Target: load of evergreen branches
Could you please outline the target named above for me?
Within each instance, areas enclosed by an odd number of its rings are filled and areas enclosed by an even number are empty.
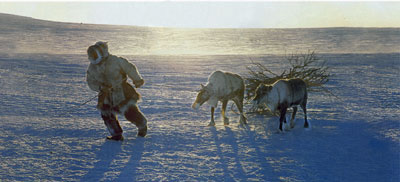
[[[331,75],[329,72],[329,67],[325,64],[326,62],[322,60],[313,51],[305,54],[293,54],[286,56],[286,60],[288,64],[289,68],[281,73],[277,73],[272,70],[266,65],[260,63],[252,62],[252,65],[247,67],[248,71],[248,76],[244,79],[246,79],[246,87],[247,93],[244,98],[249,102],[254,97],[256,88],[262,83],[265,84],[272,84],[280,79],[284,79],[299,78],[303,79],[306,83],[308,92],[329,92],[323,85],[328,82]]]

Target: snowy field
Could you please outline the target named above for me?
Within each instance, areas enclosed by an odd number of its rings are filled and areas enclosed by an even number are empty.
[[[104,138],[109,134],[95,106],[96,100],[81,105],[96,95],[86,84],[85,75],[88,62],[83,49],[74,54],[46,53],[19,53],[16,48],[0,49],[0,181],[208,181],[400,181],[400,53],[328,53],[319,55],[331,68],[332,78],[326,85],[338,98],[320,93],[310,93],[308,108],[312,129],[307,131],[302,126],[304,121],[302,112],[298,112],[295,128],[288,132],[278,133],[278,117],[248,114],[248,127],[238,126],[239,115],[228,111],[231,124],[225,127],[220,120],[220,105],[216,112],[216,127],[207,127],[210,115],[209,108],[205,105],[198,110],[192,110],[191,106],[201,83],[206,83],[209,73],[218,69],[235,72],[243,76],[247,74],[246,66],[250,66],[252,61],[261,62],[276,70],[285,70],[284,55],[278,54],[261,55],[257,54],[247,55],[122,55],[136,64],[146,82],[139,90],[143,97],[140,107],[149,120],[149,131],[145,138],[137,137],[137,128],[123,118],[119,117],[125,138],[123,142],[108,141]],[[9,34],[3,34],[1,38],[10,42]],[[245,105],[245,110],[249,111],[250,105]],[[59,45],[61,49],[71,47]],[[25,43],[35,39],[31,37]]]

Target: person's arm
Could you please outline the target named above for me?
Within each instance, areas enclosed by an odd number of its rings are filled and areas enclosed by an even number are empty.
[[[90,89],[97,92],[100,92],[102,88],[101,87],[101,83],[95,79],[94,80],[93,75],[91,75],[89,70],[88,69],[86,76],[86,80]]]
[[[127,74],[130,79],[132,79],[133,83],[134,83],[136,88],[138,88],[144,84],[144,81],[137,69],[136,66],[125,59],[124,58],[120,58],[120,61],[119,61],[121,69]]]

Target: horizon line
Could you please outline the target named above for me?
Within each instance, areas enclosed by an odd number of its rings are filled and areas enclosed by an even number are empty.
[[[58,23],[84,25],[88,25],[109,26],[117,26],[130,27],[151,28],[156,28],[177,29],[315,29],[346,28],[377,28],[375,29],[382,28],[395,29],[400,27],[384,26],[330,26],[322,27],[324,26],[318,27],[319,26],[313,27],[179,27],[157,26],[147,26],[141,25],[119,24],[107,24],[97,23],[79,22],[59,21],[43,19],[27,16],[15,14],[7,13],[0,12],[0,14],[19,17],[41,21],[45,21],[49,22]]]

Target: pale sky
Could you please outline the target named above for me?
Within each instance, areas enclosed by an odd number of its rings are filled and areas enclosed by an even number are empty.
[[[38,19],[66,22],[145,26],[199,28],[299,28],[322,27],[400,27],[400,2],[395,1],[389,2],[350,2],[338,1],[310,2],[300,1],[294,2],[260,1],[251,2],[245,1],[208,1],[155,1],[149,2],[131,1],[115,2],[97,1],[79,2],[75,1],[63,2],[14,2],[0,1],[0,12],[31,17]]]

